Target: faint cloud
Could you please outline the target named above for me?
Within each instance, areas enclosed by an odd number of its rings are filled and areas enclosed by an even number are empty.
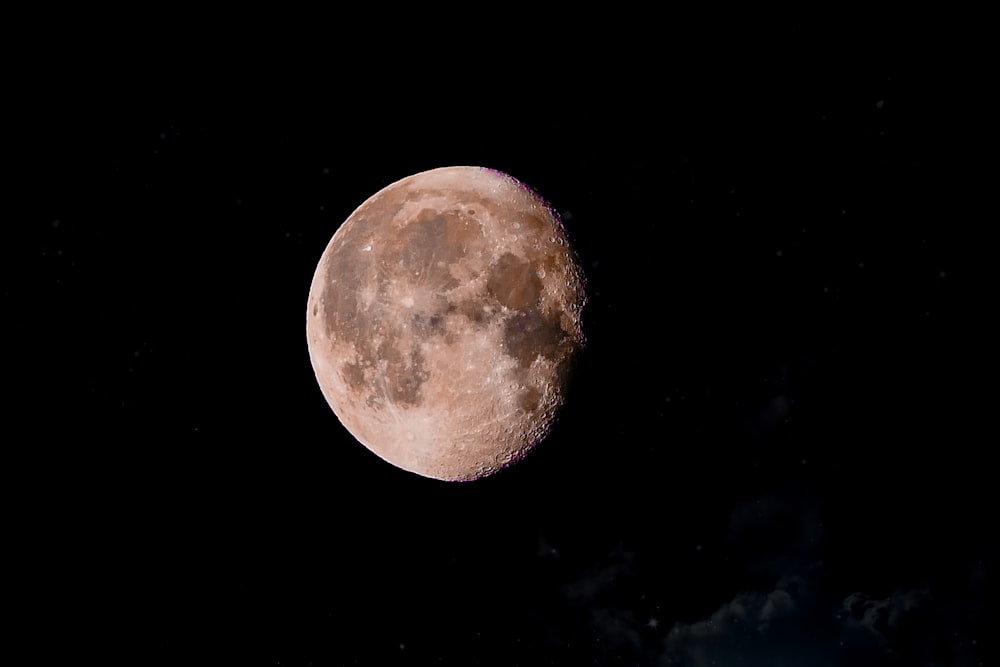
[[[740,592],[730,601],[722,605],[707,618],[691,623],[676,623],[663,640],[663,664],[697,667],[712,665],[730,665],[735,667],[760,664],[760,660],[789,654],[800,641],[795,636],[796,623],[787,623],[799,614],[804,581],[795,575],[779,580],[772,590],[766,592],[750,591]]]
[[[599,598],[603,594],[614,590],[624,577],[632,573],[634,569],[634,555],[619,545],[613,549],[604,563],[585,572],[582,576],[563,587],[563,592],[567,599],[574,602],[590,601]]]
[[[734,623],[740,623],[759,632],[766,630],[770,622],[781,615],[792,611],[797,604],[787,590],[778,588],[766,594],[756,592],[740,593],[730,602],[724,605],[707,619],[691,624],[678,624],[673,627],[669,636],[676,640],[687,635],[698,638],[717,637],[730,632]]]
[[[648,617],[628,603],[634,578],[636,573],[635,554],[618,544],[610,552],[605,559],[562,587],[564,599],[571,607],[586,611],[582,619],[588,626],[588,633],[593,638],[594,650],[636,652],[641,650],[642,641],[641,630],[645,627]]]
[[[746,566],[746,584],[717,599],[704,615],[668,618],[647,600],[643,574],[658,565],[619,545],[578,571],[559,589],[566,611],[560,624],[551,628],[553,646],[572,646],[603,664],[635,664],[677,667],[791,667],[801,665],[812,667],[937,667],[980,664],[981,641],[986,635],[984,589],[992,580],[994,567],[988,559],[980,560],[950,581],[928,580],[878,596],[861,588],[844,588],[828,570],[824,543],[833,538],[824,533],[822,504],[798,491],[751,497],[736,505],[731,512],[728,540],[724,546],[730,556]],[[544,557],[551,547],[544,539],[539,541],[539,555]]]
[[[849,595],[843,602],[841,616],[844,620],[846,626],[853,628],[863,628],[880,637],[885,637],[892,633],[899,632],[906,616],[921,604],[929,599],[929,591],[925,588],[895,592],[887,598],[878,600],[860,592]]]
[[[918,665],[922,667],[941,667],[945,665],[980,665],[976,637],[969,635],[968,617],[975,605],[970,606],[969,591],[953,591],[948,594],[936,595],[927,587],[898,590],[883,598],[876,598],[862,592],[852,593],[845,598],[837,614],[842,626],[843,641],[849,651],[860,647],[892,664]],[[964,615],[966,620],[957,621]]]

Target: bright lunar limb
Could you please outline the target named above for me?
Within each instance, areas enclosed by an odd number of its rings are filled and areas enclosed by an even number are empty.
[[[307,337],[310,356],[319,387],[343,426],[371,451],[396,466],[427,477],[457,481],[481,478],[516,462],[547,435],[564,401],[573,361],[585,344],[580,315],[586,300],[582,271],[557,215],[533,190],[506,174],[485,167],[439,168],[409,176],[382,189],[357,208],[333,235],[316,268],[308,299]]]

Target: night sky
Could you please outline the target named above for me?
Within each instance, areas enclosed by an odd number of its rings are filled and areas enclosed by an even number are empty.
[[[24,608],[39,663],[55,653],[133,664],[352,665],[961,666],[987,664],[995,638],[984,591],[997,583],[987,454],[996,435],[988,417],[985,316],[979,297],[986,215],[968,205],[961,121],[939,115],[946,75],[876,61],[862,68],[735,66],[688,75],[671,60],[646,68],[639,86],[620,68],[580,66],[564,77],[572,53],[548,71],[503,69],[471,86],[437,79],[434,95],[338,78],[312,85],[319,102],[247,88],[232,110],[200,105],[108,104],[73,96],[33,118],[17,188],[32,204],[6,234],[4,299],[21,313],[4,324],[23,344],[11,349],[18,388],[13,418],[29,417],[31,427],[8,440],[16,553],[23,555]],[[560,213],[587,276],[586,348],[565,407],[550,437],[517,466],[475,483],[445,483],[406,473],[375,457],[349,435],[326,404],[312,373],[305,338],[305,304],[315,264],[338,226],[372,193],[409,174],[452,164],[497,168],[532,186]]]

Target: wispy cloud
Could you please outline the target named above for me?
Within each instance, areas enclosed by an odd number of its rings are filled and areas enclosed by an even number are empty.
[[[899,631],[906,617],[930,598],[927,588],[895,591],[889,597],[882,599],[875,599],[861,592],[851,594],[843,601],[841,617],[848,628],[864,628],[880,638]]]
[[[676,623],[663,640],[660,664],[685,667],[707,667],[712,666],[753,667],[757,665],[782,665],[805,664],[820,667],[834,664],[830,638],[811,634],[813,617],[815,612],[814,595],[806,579],[798,575],[783,576],[770,591],[741,591],[706,618],[690,623]]]
[[[861,648],[870,653],[879,655],[889,664],[917,665],[921,667],[968,666],[980,665],[978,639],[970,630],[982,614],[981,599],[973,589],[935,591],[931,586],[897,590],[882,599],[860,592],[852,593],[844,599],[836,615],[839,620],[843,646],[848,650]]]
[[[830,572],[823,559],[830,536],[825,533],[821,511],[807,500],[770,495],[741,502],[732,512],[726,549],[746,567],[747,581],[759,583],[737,590],[702,617],[675,619],[661,617],[642,596],[648,576],[662,582],[666,571],[656,571],[658,564],[619,546],[598,562],[583,568],[561,588],[563,602],[576,613],[570,615],[581,623],[589,642],[585,650],[595,659],[667,667],[777,667],[803,665],[814,667],[962,667],[979,665],[978,638],[968,634],[969,619],[982,618],[984,604],[981,593],[987,567],[981,565],[968,576],[949,583],[928,580],[878,596],[862,589],[843,589],[845,574]]]

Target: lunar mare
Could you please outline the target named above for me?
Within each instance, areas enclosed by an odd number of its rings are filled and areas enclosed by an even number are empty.
[[[308,297],[307,336],[310,357],[321,392],[345,428],[375,454],[400,468],[437,479],[460,481],[481,478],[516,462],[547,435],[564,400],[573,361],[585,344],[580,315],[585,304],[583,275],[558,216],[537,194],[507,174],[479,167],[445,167],[410,176],[385,187],[358,207],[333,235],[316,268]]]

